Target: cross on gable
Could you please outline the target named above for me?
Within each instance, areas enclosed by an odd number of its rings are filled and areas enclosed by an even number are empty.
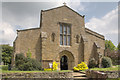
[[[63,4],[66,5],[65,1]]]

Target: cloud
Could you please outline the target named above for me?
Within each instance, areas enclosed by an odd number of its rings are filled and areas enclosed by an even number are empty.
[[[113,44],[114,42],[116,46],[118,42],[118,8],[115,9],[111,11],[101,18],[96,18],[94,17],[89,20],[90,21],[86,23],[85,26],[90,29],[98,32],[99,33],[103,34],[107,40],[108,39],[109,39],[113,41]]]
[[[0,43],[0,44],[4,44],[2,43],[7,44],[8,44],[12,45],[14,38],[15,40],[16,34],[16,33],[11,25],[5,22],[2,22],[0,25],[0,40],[2,40]]]
[[[74,1],[68,2],[68,5],[77,11],[84,11],[85,10],[85,6],[82,4],[81,0],[76,0]]]
[[[31,2],[33,3],[29,2],[9,2],[11,3],[7,2],[3,2],[2,7],[3,12],[1,13],[3,14],[2,16],[3,24],[0,24],[1,25],[3,26],[1,27],[0,28],[0,39],[2,39],[2,43],[0,40],[0,44],[7,43],[11,44],[11,46],[16,36],[16,30],[19,29],[34,28],[39,27],[40,19],[39,21],[40,17],[40,10],[44,10],[56,7],[63,5],[63,2],[66,2],[68,6],[69,6],[78,12],[83,11],[85,11],[85,7],[87,7],[80,1],[82,0],[70,1],[72,0],[67,1],[69,0],[61,0],[63,1],[55,2]],[[117,22],[117,10],[117,9],[110,12],[101,18],[100,19],[93,17],[94,18],[90,19],[88,23],[86,23],[86,26],[91,29],[100,33],[105,34],[105,37],[106,35],[108,39],[111,33],[112,34],[117,34],[117,27],[116,27],[118,23]],[[116,37],[114,38],[115,40],[116,38]],[[114,37],[114,35],[112,36]]]
[[[43,10],[49,8],[53,8],[51,7],[56,6],[59,4],[56,2],[51,3],[49,2],[31,2],[33,3],[29,2],[3,2],[2,5],[2,21],[4,22],[0,23],[0,44],[8,44],[13,45],[13,41],[14,41],[17,34],[16,31],[18,29],[23,29],[34,28],[39,27],[40,23],[40,10]]]

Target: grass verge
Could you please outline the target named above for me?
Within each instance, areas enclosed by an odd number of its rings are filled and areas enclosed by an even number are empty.
[[[71,70],[67,70],[55,71],[14,71],[2,70],[2,73],[30,73],[43,72],[71,72]]]
[[[115,65],[117,66],[106,68],[92,68],[89,70],[93,70],[102,71],[120,71],[120,65]]]

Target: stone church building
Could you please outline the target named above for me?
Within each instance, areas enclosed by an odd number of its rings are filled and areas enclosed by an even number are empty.
[[[40,26],[37,28],[27,29],[21,30],[17,30],[17,36],[14,42],[14,50],[12,64],[13,66],[15,59],[15,55],[20,53],[24,53],[25,57],[28,50],[32,53],[32,58],[34,58],[41,62],[43,68],[49,68],[49,64],[55,61],[60,65],[58,66],[60,70],[64,70],[71,69],[75,66],[83,61],[89,64],[89,60],[92,58],[94,58],[98,63],[101,55],[102,56],[104,53],[105,44],[105,40],[104,36],[91,30],[87,28],[85,28],[84,16],[81,15],[65,5],[59,7],[50,9],[48,10],[41,10],[40,22]]]

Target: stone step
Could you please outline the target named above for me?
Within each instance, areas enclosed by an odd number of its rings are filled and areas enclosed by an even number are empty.
[[[87,74],[85,73],[87,72],[83,71],[78,72],[80,73]]]
[[[82,73],[76,72],[78,73],[74,72],[73,75],[74,76],[78,76],[87,75]]]
[[[88,78],[86,76],[85,72],[73,72],[73,74],[74,80],[87,80]]]
[[[85,75],[76,75],[78,76],[73,76],[76,77],[88,77]]]
[[[85,77],[75,77],[74,80],[87,80],[89,78]]]

